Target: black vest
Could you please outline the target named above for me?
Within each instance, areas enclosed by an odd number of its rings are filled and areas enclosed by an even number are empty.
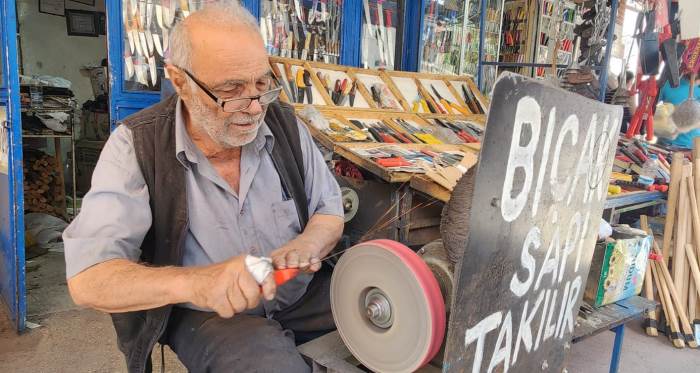
[[[185,239],[188,228],[188,218],[185,177],[185,168],[176,158],[175,131],[175,110],[178,96],[172,96],[162,102],[141,111],[125,119],[122,123],[132,130],[136,157],[149,191],[152,216],[152,224],[141,246],[141,262],[155,266],[181,266]],[[307,199],[304,186],[304,168],[297,121],[292,106],[280,103],[269,104],[265,120],[275,139],[272,154],[273,161],[281,180],[283,188],[295,202],[302,230],[308,220]],[[119,348],[125,355],[129,372],[145,372],[151,370],[150,357],[152,349],[165,330],[172,305],[149,310],[111,314],[117,335]]]

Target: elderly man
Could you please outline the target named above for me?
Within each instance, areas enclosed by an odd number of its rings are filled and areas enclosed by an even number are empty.
[[[333,329],[329,314],[327,273],[320,271],[322,258],[334,247],[342,232],[343,222],[339,188],[305,127],[299,124],[291,108],[277,102],[280,88],[275,85],[255,19],[235,1],[225,4],[210,5],[186,18],[172,30],[169,59],[166,68],[177,94],[124,120],[106,143],[93,177],[92,189],[84,198],[81,213],[64,233],[68,286],[75,303],[112,314],[120,348],[125,355],[131,373],[151,370],[150,355],[156,342],[169,345],[191,372],[301,372],[310,370],[295,348],[294,333],[299,340]],[[276,269],[300,268],[303,273],[277,289],[270,275],[258,284],[245,262],[246,255],[271,258]]]

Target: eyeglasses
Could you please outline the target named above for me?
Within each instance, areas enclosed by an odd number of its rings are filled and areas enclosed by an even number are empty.
[[[267,105],[277,100],[283,87],[278,86],[265,92],[256,96],[252,96],[228,99],[222,99],[216,95],[202,82],[195,77],[186,69],[178,67],[181,70],[190,78],[194,81],[197,86],[213,100],[224,112],[231,113],[239,112],[248,109],[254,100],[258,101],[260,105]]]

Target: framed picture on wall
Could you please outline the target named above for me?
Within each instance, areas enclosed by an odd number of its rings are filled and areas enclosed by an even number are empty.
[[[90,6],[95,6],[95,0],[69,0],[69,1],[77,3],[84,4]]]
[[[39,12],[54,15],[60,16],[64,16],[65,6],[64,0],[39,0]]]
[[[67,34],[73,36],[84,36],[97,37],[98,35],[97,24],[95,20],[95,13],[90,11],[66,9],[65,14],[67,26]]]

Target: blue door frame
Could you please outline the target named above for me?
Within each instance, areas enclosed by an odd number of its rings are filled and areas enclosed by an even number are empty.
[[[7,174],[0,173],[0,230],[0,296],[16,329],[21,332],[25,327],[26,315],[25,258],[24,241],[23,186],[21,119],[19,92],[19,74],[17,56],[17,26],[15,0],[4,0],[1,4],[0,14],[2,65],[2,84],[0,84],[0,105],[6,109],[6,124],[4,128],[7,132],[8,150],[8,167]]]

